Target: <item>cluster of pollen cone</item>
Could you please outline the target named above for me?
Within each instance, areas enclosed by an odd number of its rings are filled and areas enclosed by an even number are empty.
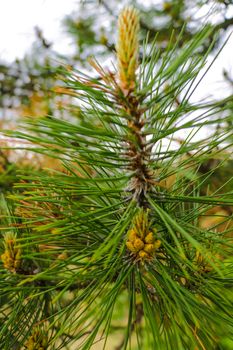
[[[21,250],[20,246],[17,245],[17,239],[15,234],[11,232],[9,232],[5,234],[4,239],[4,246],[5,250],[3,254],[1,255],[1,259],[3,263],[4,268],[13,273],[17,273],[15,272],[20,268],[21,262]]]
[[[24,345],[25,346],[27,350],[45,350],[48,348],[47,345],[47,337],[42,334],[39,329],[35,330],[34,330],[32,334]]]
[[[148,212],[141,209],[135,217],[133,223],[132,228],[128,231],[127,236],[126,246],[131,253],[135,258],[137,260],[145,261],[147,260],[151,260],[154,256],[156,252],[159,248],[162,242],[155,237],[156,233],[155,229],[150,229],[150,223],[148,219]]]

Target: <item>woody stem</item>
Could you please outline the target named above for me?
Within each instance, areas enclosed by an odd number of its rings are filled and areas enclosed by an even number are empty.
[[[140,107],[139,103],[136,97],[132,95],[128,95],[127,104],[124,105],[124,109],[131,118],[128,122],[129,137],[126,142],[127,144],[127,150],[126,154],[129,159],[128,169],[133,171],[133,176],[129,185],[128,189],[132,194],[132,195],[137,201],[139,206],[143,207],[147,207],[146,194],[150,189],[152,182],[152,174],[149,168],[150,153],[151,151],[147,146],[146,137],[143,132],[143,128],[146,122],[142,118],[142,111]]]

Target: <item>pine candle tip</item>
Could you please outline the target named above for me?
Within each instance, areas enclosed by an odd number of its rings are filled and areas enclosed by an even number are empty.
[[[136,75],[136,71],[138,63],[139,45],[139,14],[137,10],[131,6],[126,6],[121,12],[118,19],[118,38],[116,46],[117,59],[118,71],[119,85],[123,91],[132,91],[135,87]]]

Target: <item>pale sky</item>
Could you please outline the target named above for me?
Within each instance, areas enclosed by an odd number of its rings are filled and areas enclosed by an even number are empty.
[[[55,50],[68,52],[72,49],[71,40],[65,34],[60,21],[78,7],[79,0],[0,0],[0,59],[9,61],[13,60],[17,57],[22,58],[26,51],[30,52],[30,47],[35,39],[35,33],[34,28],[37,24],[44,31],[46,39],[53,41]]]

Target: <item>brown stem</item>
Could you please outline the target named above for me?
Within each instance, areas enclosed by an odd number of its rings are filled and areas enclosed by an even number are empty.
[[[125,155],[129,158],[129,162],[128,169],[134,173],[133,177],[127,189],[137,201],[140,206],[147,207],[146,199],[145,199],[147,191],[149,190],[153,182],[152,173],[149,168],[149,164],[151,149],[147,147],[146,137],[143,132],[143,128],[146,122],[142,118],[142,111],[140,108],[139,103],[136,97],[129,93],[126,101],[123,101],[123,107],[126,112],[130,117],[128,124],[129,136],[126,141],[127,145],[127,150]]]

